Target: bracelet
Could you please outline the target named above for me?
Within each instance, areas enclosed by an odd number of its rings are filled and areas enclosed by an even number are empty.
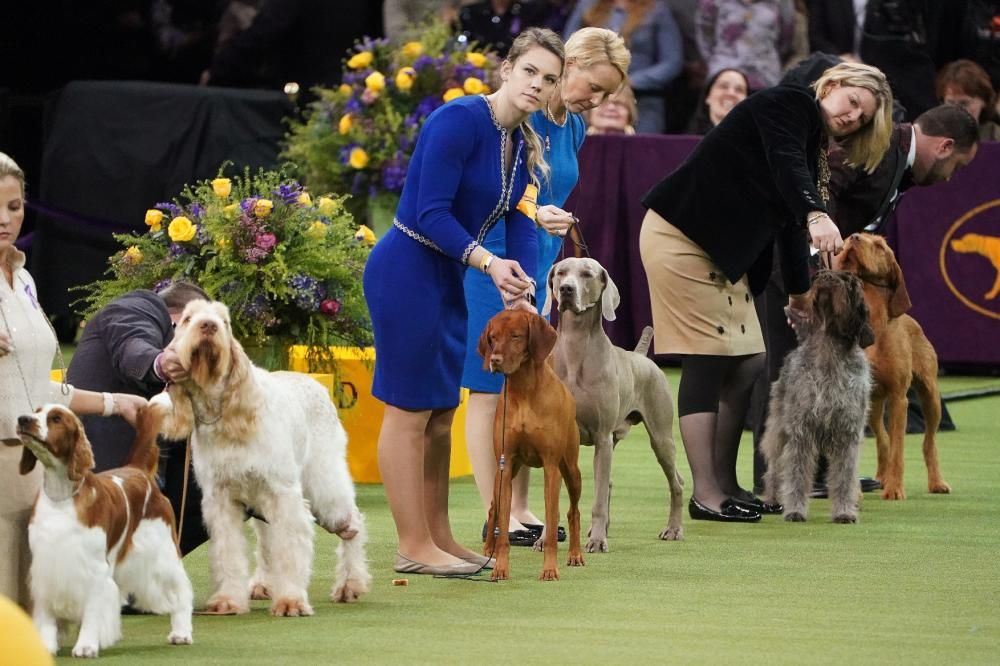
[[[102,392],[103,406],[102,416],[107,417],[112,416],[115,412],[116,402],[113,395],[108,392]]]
[[[807,216],[807,226],[810,226],[820,221],[824,217],[828,215],[825,213],[819,213],[809,218]]]
[[[481,263],[480,266],[480,270],[484,273],[488,274],[488,270],[494,258],[494,255],[488,253]]]

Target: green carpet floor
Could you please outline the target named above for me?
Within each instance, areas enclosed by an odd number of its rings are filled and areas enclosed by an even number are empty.
[[[310,618],[271,618],[265,602],[254,602],[251,614],[239,617],[195,617],[194,646],[166,646],[167,617],[125,617],[123,641],[100,655],[105,664],[500,664],[507,663],[840,664],[859,662],[886,664],[1000,664],[1000,522],[997,518],[1000,471],[1000,397],[957,402],[948,406],[959,430],[938,435],[942,472],[954,491],[950,496],[928,495],[918,435],[907,436],[905,484],[908,500],[890,503],[865,494],[860,523],[851,527],[830,523],[828,500],[813,500],[810,522],[790,525],[771,515],[755,526],[689,521],[685,513],[685,541],[661,542],[655,537],[666,522],[667,488],[640,426],[615,451],[610,553],[586,555],[586,568],[560,567],[560,582],[538,582],[542,556],[524,548],[513,549],[512,580],[500,584],[410,576],[407,587],[393,587],[394,531],[381,486],[359,485],[359,502],[368,519],[373,590],[359,605],[335,605],[326,599],[332,580],[333,537],[317,532],[317,555],[311,593],[316,615]],[[452,483],[452,523],[468,544],[478,544],[483,517],[472,478],[467,476]],[[203,547],[185,558],[199,606],[210,593],[206,552]],[[584,532],[593,495],[591,449],[582,449]],[[745,436],[740,463],[740,478],[750,484],[750,440]],[[874,473],[874,441],[865,440],[861,472]],[[541,515],[541,473],[533,477],[532,508]],[[982,382],[944,377],[943,392]],[[690,477],[678,436],[678,456],[689,494]],[[564,492],[560,514],[568,509]]]

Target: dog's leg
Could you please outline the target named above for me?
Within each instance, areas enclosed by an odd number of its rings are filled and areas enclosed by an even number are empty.
[[[667,479],[670,498],[669,512],[667,525],[659,534],[660,540],[683,540],[682,518],[683,502],[683,482],[676,466],[676,447],[670,432],[671,424],[657,424],[652,420],[647,420],[646,425],[654,453]]]
[[[269,565],[268,560],[270,550],[269,541],[273,538],[269,530],[269,525],[257,519],[250,520],[256,536],[255,561],[255,569],[249,584],[249,592],[251,600],[272,600],[272,592],[270,582],[272,576]]]
[[[548,581],[559,580],[557,561],[558,544],[557,539],[557,529],[553,526],[558,526],[559,518],[559,496],[561,488],[561,477],[558,467],[558,462],[553,460],[543,460],[544,481],[545,519],[546,530],[544,535],[543,558],[543,567],[539,580]]]
[[[876,477],[880,482],[884,483],[889,463],[889,436],[885,426],[884,418],[885,396],[881,395],[877,396],[873,394],[871,401],[868,423],[869,427],[875,436],[877,460]]]
[[[269,550],[267,560],[271,575],[272,595],[271,615],[294,617],[312,615],[314,611],[309,603],[307,589],[310,577],[314,551],[314,521],[299,487],[291,488],[281,488],[263,503],[263,509],[268,520],[270,535],[267,545]]]
[[[937,362],[922,360],[919,354],[915,354],[915,365],[914,369],[915,379],[913,386],[919,397],[925,421],[925,430],[923,442],[923,452],[928,478],[928,490],[932,493],[950,493],[951,489],[949,485],[942,477],[939,464],[936,445],[936,435],[941,419],[941,402],[936,380],[937,370]]]
[[[828,495],[831,501],[831,515],[834,523],[856,523],[858,519],[857,512],[857,505],[860,494],[860,487],[858,481],[858,460],[861,440],[859,436],[855,441],[844,442],[844,447],[834,447],[840,450],[830,451],[827,456],[828,463],[827,478]],[[854,433],[842,433],[837,436],[851,437]]]
[[[807,520],[809,492],[812,486],[817,464],[817,452],[815,444],[802,429],[792,433],[788,433],[789,439],[782,451],[778,465],[780,472],[781,495],[785,520],[791,522],[803,522]]]
[[[209,559],[215,590],[206,603],[206,611],[215,614],[240,614],[249,612],[248,565],[245,540],[243,532],[244,511],[242,505],[238,505],[226,491],[206,484],[203,488],[202,510],[205,523],[210,536],[209,545]]]
[[[504,464],[509,469],[503,470],[498,467],[494,482],[495,493],[499,492],[499,511],[494,510],[498,507],[493,507],[489,521],[489,532],[487,536],[487,547],[493,537],[493,526],[496,521],[499,534],[495,538],[495,546],[494,550],[495,564],[491,576],[491,580],[507,580],[509,576],[509,551],[510,547],[508,535],[512,492],[512,479],[521,465],[509,461]],[[491,552],[484,552],[488,557]]]
[[[907,404],[906,391],[904,390],[889,397],[887,401],[889,414],[888,419],[889,437],[888,444],[888,460],[883,481],[882,499],[890,500],[905,500],[905,491],[903,485],[904,462],[903,455],[904,448]]]
[[[121,638],[121,621],[119,588],[106,571],[100,580],[91,587],[84,608],[77,641],[72,650],[73,657],[97,657],[101,647],[110,647]]]
[[[585,566],[580,543],[580,519],[579,502],[582,491],[582,479],[577,460],[578,454],[578,443],[574,442],[565,449],[569,452],[560,463],[560,471],[565,482],[569,498],[570,507],[567,515],[569,532],[569,549],[567,566]]]
[[[593,503],[591,524],[585,549],[587,553],[600,552],[608,552],[607,532],[609,519],[610,489],[611,469],[613,446],[612,435],[608,433],[595,440],[594,465],[594,474],[595,494]]]
[[[368,540],[368,536],[364,516],[355,507],[349,525],[342,531],[336,551],[337,561],[335,573],[335,580],[330,597],[333,601],[346,603],[355,602],[370,590],[371,576],[368,570],[365,547]]]
[[[39,634],[45,648],[53,655],[57,654],[59,646],[58,639],[58,624],[54,616],[40,603],[36,602],[32,617],[34,625]],[[33,592],[33,597],[37,596]]]

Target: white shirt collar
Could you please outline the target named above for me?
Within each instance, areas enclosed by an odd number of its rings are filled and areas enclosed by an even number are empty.
[[[915,128],[916,127],[911,125],[911,143],[908,154],[907,161],[907,168],[912,168],[915,162],[917,138]]]

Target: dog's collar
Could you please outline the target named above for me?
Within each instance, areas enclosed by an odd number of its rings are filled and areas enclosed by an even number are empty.
[[[199,425],[210,426],[221,420],[223,413],[221,405],[214,410],[210,409],[209,412],[215,412],[217,415],[211,420],[203,418],[198,409],[196,401],[192,398],[191,401],[192,411],[196,421]]]

